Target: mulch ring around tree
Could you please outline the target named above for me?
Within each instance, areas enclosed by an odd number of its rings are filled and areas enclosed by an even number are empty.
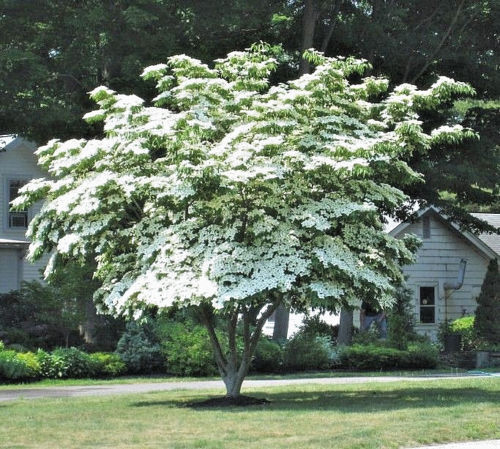
[[[196,408],[216,408],[223,407],[242,406],[265,405],[269,404],[272,402],[264,398],[259,398],[248,396],[241,395],[235,398],[226,396],[211,398],[203,401],[197,402],[191,402],[186,404],[187,407]]]

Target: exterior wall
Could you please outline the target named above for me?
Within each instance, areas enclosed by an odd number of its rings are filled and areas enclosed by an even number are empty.
[[[8,226],[9,199],[8,184],[10,180],[28,180],[45,176],[45,173],[41,171],[37,165],[34,153],[34,145],[26,141],[17,138],[4,152],[0,152],[0,239],[26,241],[25,233],[27,229],[19,228],[13,229]],[[10,248],[3,244],[0,248],[0,293],[19,288],[21,280],[28,280],[40,279],[40,270],[44,269],[47,262],[47,257],[34,264],[29,263],[24,257],[24,250],[20,248]],[[28,211],[28,221],[40,210],[41,204],[37,204]]]
[[[424,242],[418,251],[416,263],[410,266],[406,266],[402,269],[408,278],[407,283],[409,288],[413,291],[415,306],[416,329],[420,333],[428,335],[432,338],[436,338],[439,324],[447,320],[452,320],[465,315],[473,314],[477,305],[475,299],[478,295],[489,263],[489,259],[456,231],[442,221],[435,213],[427,215],[430,219],[430,237],[424,239],[422,218],[409,226],[399,236],[412,232]],[[436,306],[435,323],[431,324],[420,323],[420,306],[419,289],[424,286],[435,287]],[[467,263],[463,285],[459,290],[449,290],[446,294],[443,286],[445,282],[456,282],[458,274],[459,266],[461,258],[466,259]]]

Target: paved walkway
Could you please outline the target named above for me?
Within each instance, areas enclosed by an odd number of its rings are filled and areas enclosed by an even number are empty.
[[[218,380],[211,381],[187,381],[152,383],[95,385],[87,386],[70,386],[35,388],[27,388],[7,390],[0,390],[0,402],[21,399],[52,398],[67,397],[97,396],[144,393],[162,391],[185,390],[224,389],[223,381]],[[463,379],[465,376],[444,376],[406,377],[394,376],[368,377],[311,378],[266,380],[245,380],[242,388],[261,388],[288,385],[315,384],[339,384],[380,383],[386,383],[400,381],[409,381],[413,382],[432,381],[440,379]],[[473,377],[489,377],[489,376],[477,376]]]

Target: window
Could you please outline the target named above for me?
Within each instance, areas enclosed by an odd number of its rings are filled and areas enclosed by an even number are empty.
[[[28,222],[28,210],[20,211],[15,211],[10,209],[10,202],[14,200],[18,195],[19,189],[27,182],[19,180],[9,180],[8,183],[9,212],[8,215],[8,228],[27,228]]]
[[[436,308],[435,299],[435,287],[420,287],[419,290],[420,319],[420,323],[435,323],[435,312]]]

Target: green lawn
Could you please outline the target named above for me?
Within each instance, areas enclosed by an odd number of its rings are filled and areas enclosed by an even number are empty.
[[[214,392],[187,391],[151,393],[138,395],[53,399],[23,400],[0,403],[0,448],[73,449],[102,448],[125,449],[179,448],[228,449],[333,448],[343,449],[398,448],[429,443],[500,438],[498,419],[500,412],[500,378],[470,378],[424,382],[400,382],[388,384],[327,385],[307,385],[248,390],[243,393],[268,398],[272,404],[244,408],[206,409],[187,407],[187,403],[213,396]]]

